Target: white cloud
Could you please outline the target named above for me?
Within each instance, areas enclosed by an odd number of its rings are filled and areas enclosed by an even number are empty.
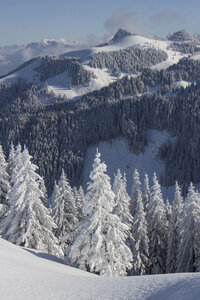
[[[125,29],[132,32],[133,33],[139,33],[140,31],[137,25],[136,24],[137,18],[137,14],[133,12],[128,12],[124,9],[122,9],[112,14],[106,21],[104,25],[104,27],[108,30],[113,32],[119,29],[120,28]]]

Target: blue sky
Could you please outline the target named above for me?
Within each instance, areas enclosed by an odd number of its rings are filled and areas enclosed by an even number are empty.
[[[200,7],[200,0],[194,0],[187,1],[175,0],[97,0],[30,0],[0,0],[0,45],[20,43],[28,43],[32,41],[38,41],[45,38],[61,38],[77,40],[84,40],[93,39],[107,35],[116,31],[118,27],[123,27],[134,32],[150,35],[156,34],[161,36],[165,35],[169,32],[184,28],[192,33],[196,32],[200,32],[200,19],[199,15]]]

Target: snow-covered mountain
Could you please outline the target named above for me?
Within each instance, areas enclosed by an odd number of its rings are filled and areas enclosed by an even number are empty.
[[[174,64],[178,63],[180,59],[191,54],[190,52],[186,53],[181,50],[184,45],[185,40],[183,35],[188,39],[189,34],[185,32],[177,32],[172,36],[170,41],[166,41],[148,38],[119,29],[112,39],[107,43],[86,49],[69,51],[71,47],[76,49],[79,45],[75,42],[67,42],[63,40],[45,40],[38,43],[32,43],[12,54],[25,57],[25,53],[30,53],[30,58],[40,56],[38,59],[31,60],[14,71],[10,72],[8,76],[2,77],[1,82],[13,82],[18,78],[22,78],[29,82],[41,85],[41,93],[46,85],[46,93],[69,100],[74,99],[88,93],[106,86],[124,76],[135,76],[145,68],[150,67],[153,69],[165,69]],[[85,73],[91,74],[89,79],[79,84],[74,84],[72,77],[68,68],[56,67],[56,64],[61,65],[66,58],[70,59],[79,58],[79,67],[85,70]],[[42,79],[40,72],[45,68],[50,70],[50,74]],[[44,57],[40,55],[44,54],[57,54],[57,56]],[[41,95],[40,99],[42,103],[49,104]],[[174,47],[174,40],[179,40],[178,46]],[[195,51],[200,50],[200,45],[197,43]],[[75,69],[74,76],[80,76]],[[23,60],[18,58],[18,65]],[[67,49],[67,52],[63,51]]]
[[[81,299],[86,300],[96,299],[101,300],[130,300],[134,299],[141,300],[167,300],[171,299],[182,300],[198,300],[200,291],[200,273],[194,273],[160,275],[138,276],[122,278],[103,278],[65,265],[54,256],[23,248],[16,246],[0,238],[0,258],[1,264],[0,273],[1,281],[0,279],[1,300],[8,300],[46,299],[51,300],[64,299],[77,300]]]

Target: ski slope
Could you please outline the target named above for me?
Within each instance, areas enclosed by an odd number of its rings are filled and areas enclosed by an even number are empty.
[[[70,267],[58,262],[53,261],[55,258],[49,255],[35,252],[31,250],[22,248],[14,245],[0,238],[0,300],[83,300],[161,300],[198,300],[200,292],[200,273],[192,273],[164,275],[155,275],[127,277],[109,278],[101,277],[76,269]]]

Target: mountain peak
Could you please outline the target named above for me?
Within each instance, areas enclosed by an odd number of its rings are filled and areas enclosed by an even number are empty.
[[[124,29],[120,28],[118,30],[112,38],[112,39],[107,42],[99,44],[97,47],[101,47],[109,45],[125,37],[130,36],[133,34]]]
[[[125,30],[121,28],[119,29],[118,30],[115,34],[114,36],[110,41],[111,43],[123,38],[127,36],[133,35],[131,33],[126,30]]]

